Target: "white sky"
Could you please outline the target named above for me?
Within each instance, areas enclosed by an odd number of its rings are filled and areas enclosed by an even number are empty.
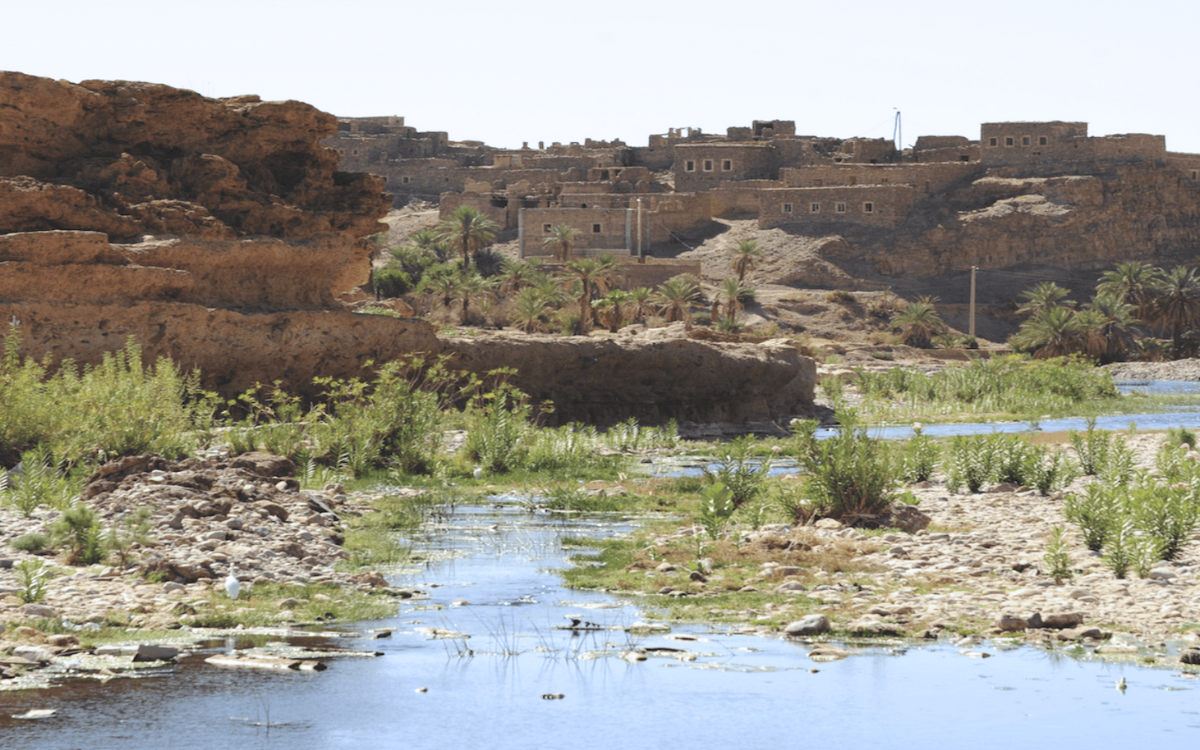
[[[687,125],[715,133],[759,119],[795,119],[798,134],[892,137],[894,109],[902,110],[904,144],[921,135],[962,135],[978,139],[981,121],[1076,119],[1090,123],[1090,134],[1163,133],[1171,151],[1200,152],[1200,98],[1195,83],[1200,4],[1193,0],[996,0],[916,0],[912,2],[780,0],[602,0],[596,3],[567,0],[388,0],[207,0],[190,3],[162,0],[0,0],[0,68],[77,82],[91,78],[146,80],[196,90],[210,97],[256,93],[265,99],[296,99],[341,116],[401,115],[417,129],[447,131],[453,140],[480,140],[498,146],[620,138],[632,145],[646,145],[648,135]]]

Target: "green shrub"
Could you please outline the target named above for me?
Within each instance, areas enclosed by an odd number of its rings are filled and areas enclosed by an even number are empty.
[[[701,490],[702,505],[700,516],[700,522],[710,539],[715,540],[721,537],[729,521],[735,510],[734,493],[721,482],[716,482]]]
[[[1080,528],[1085,544],[1089,550],[1097,552],[1104,548],[1109,536],[1123,528],[1123,507],[1114,490],[1099,483],[1088,484],[1082,497],[1072,492],[1064,499],[1063,514],[1066,519]]]
[[[1010,435],[996,434],[990,439],[993,443],[993,470],[992,479],[998,483],[1021,485],[1028,485],[1027,474],[1031,464],[1040,456],[1033,445],[1019,435]]]
[[[811,500],[810,506],[813,511],[852,522],[858,518],[878,515],[890,504],[900,481],[900,472],[890,446],[882,441],[869,436],[852,411],[848,410],[840,415],[842,422],[835,435],[825,440],[813,440],[802,436],[810,430],[803,422],[797,425],[797,438],[808,445],[800,457],[800,463],[808,474],[804,487]]]
[[[1071,564],[1069,551],[1063,536],[1064,532],[1061,527],[1056,527],[1051,531],[1051,536],[1044,559],[1047,566],[1047,573],[1058,585],[1074,576]]]
[[[1069,441],[1076,451],[1079,459],[1080,468],[1085,475],[1097,475],[1107,462],[1112,443],[1112,435],[1108,431],[1096,430],[1096,418],[1088,418],[1086,433],[1081,433],[1075,430],[1069,431]]]
[[[936,469],[941,457],[941,450],[936,441],[923,434],[919,425],[914,428],[914,435],[904,446],[901,457],[901,476],[905,482],[911,484],[926,481],[931,477]]]
[[[1192,488],[1185,489],[1177,486],[1164,487],[1143,485],[1130,490],[1125,500],[1127,511],[1132,518],[1136,528],[1144,534],[1161,541],[1161,560],[1172,560],[1176,558],[1200,520],[1200,505]]]
[[[59,509],[66,508],[83,487],[77,471],[74,475],[68,472],[65,462],[56,461],[44,444],[22,453],[21,472],[10,479],[10,486],[0,494],[7,503],[28,518],[40,506],[44,504]]]
[[[392,268],[383,268],[375,271],[372,276],[372,281],[376,292],[380,297],[391,298],[399,297],[412,291],[415,286],[411,277],[403,270]]]
[[[101,529],[97,515],[94,510],[80,503],[76,503],[65,510],[51,526],[50,532],[57,545],[64,545],[68,547],[67,563],[75,565],[88,565],[102,562],[105,556]]]
[[[44,534],[36,533],[30,533],[16,537],[8,543],[14,550],[35,553],[45,550],[49,547],[50,543],[49,537]]]
[[[958,492],[965,486],[970,493],[978,492],[993,477],[995,448],[998,443],[989,435],[973,435],[952,438],[947,469],[947,489],[953,492]]]
[[[1052,452],[1042,446],[1031,446],[1032,450],[1024,470],[1025,477],[1023,484],[1034,487],[1044,496],[1053,491],[1067,486],[1079,476],[1079,467],[1062,449]]]
[[[722,484],[729,490],[735,508],[754,499],[759,493],[771,467],[771,460],[766,458],[759,459],[751,456],[756,440],[751,436],[743,436],[730,441],[726,446],[724,458],[703,469],[707,482],[711,485]]]
[[[1115,577],[1119,579],[1124,579],[1133,563],[1134,555],[1135,535],[1132,520],[1125,518],[1118,518],[1116,523],[1110,529],[1106,529],[1102,559],[1104,564],[1113,572]],[[1089,545],[1095,552],[1097,548],[1093,548]]]
[[[1166,441],[1168,445],[1177,446],[1186,446],[1192,449],[1196,449],[1197,439],[1196,432],[1185,427],[1181,426],[1180,427],[1170,428],[1167,430]]]
[[[44,600],[48,583],[46,566],[41,559],[34,560],[24,560],[14,564],[14,571],[18,587],[18,598],[25,603],[36,603]]]

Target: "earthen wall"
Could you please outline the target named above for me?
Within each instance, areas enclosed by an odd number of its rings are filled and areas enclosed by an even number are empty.
[[[905,218],[918,192],[908,185],[868,185],[870,186],[786,188],[761,191],[759,218],[759,229],[766,229],[784,225],[826,222],[843,222],[884,226],[895,226]]]
[[[781,170],[781,181],[788,187],[800,188],[867,185],[910,185],[926,194],[939,190],[954,181],[979,171],[979,163],[941,162],[941,163],[885,165],[859,164],[817,165]]]
[[[675,158],[673,170],[676,190],[686,192],[696,192],[717,188],[722,181],[756,179],[777,179],[778,165],[775,152],[770,144],[748,142],[735,143],[678,144],[675,148]]]

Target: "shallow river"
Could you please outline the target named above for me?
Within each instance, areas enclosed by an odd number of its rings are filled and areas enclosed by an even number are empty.
[[[404,604],[394,618],[352,626],[363,635],[373,628],[398,628],[390,639],[340,638],[338,646],[383,651],[382,658],[337,658],[325,672],[266,674],[207,666],[197,656],[163,677],[111,681],[105,688],[87,682],[33,694],[0,693],[0,749],[311,748],[653,748],[884,747],[888,748],[1062,746],[1196,747],[1200,740],[1200,682],[1173,672],[1075,660],[1029,648],[1004,651],[987,642],[973,649],[992,658],[972,658],[947,643],[926,647],[873,647],[840,662],[814,663],[804,643],[712,633],[701,626],[674,630],[705,639],[691,642],[618,631],[576,632],[561,629],[570,614],[602,626],[630,625],[646,617],[629,600],[565,590],[551,570],[566,564],[560,542],[565,534],[611,535],[629,527],[619,521],[575,520],[568,523],[519,511],[509,503],[505,507],[464,509],[417,544],[432,550],[456,549],[464,556],[432,563],[419,574],[393,577],[396,584],[433,586],[431,601]],[[629,664],[615,655],[634,645],[691,650],[695,661],[660,656]],[[469,640],[431,640],[413,629],[425,625],[470,634]],[[50,719],[21,721],[8,718],[33,708],[58,709]],[[208,654],[240,644],[218,642]],[[1126,693],[1114,688],[1121,676],[1128,680]]]

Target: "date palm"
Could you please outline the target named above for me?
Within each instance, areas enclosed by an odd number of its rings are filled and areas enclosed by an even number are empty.
[[[615,279],[617,271],[615,261],[612,255],[607,254],[597,258],[584,258],[566,262],[563,267],[568,281],[579,288],[579,325],[582,334],[586,335],[590,329],[592,318],[592,300],[595,293],[605,294]]]
[[[632,299],[631,293],[623,290],[616,289],[609,291],[606,295],[596,302],[596,308],[602,323],[609,328],[610,332],[616,333],[624,323],[630,310]]]
[[[900,329],[900,334],[907,345],[917,348],[930,348],[933,338],[945,331],[946,327],[935,308],[936,298],[923,296],[908,304],[906,308],[893,316],[891,323],[894,328]]]
[[[1027,301],[1019,307],[1017,313],[1032,315],[1050,307],[1059,306],[1073,307],[1075,302],[1064,299],[1071,294],[1069,290],[1053,282],[1042,282],[1032,289],[1023,292],[1021,296]]]
[[[1171,331],[1173,356],[1180,357],[1183,353],[1183,335],[1200,321],[1200,283],[1195,270],[1180,265],[1162,274],[1156,296],[1152,305],[1149,322],[1165,331]]]
[[[466,325],[469,320],[469,307],[472,301],[484,299],[492,293],[493,285],[490,279],[486,279],[475,271],[467,271],[460,274],[456,280],[454,295],[462,304],[461,309],[461,324]]]
[[[756,241],[746,240],[741,242],[729,251],[733,254],[732,267],[737,276],[737,280],[739,284],[743,282],[746,273],[756,267],[756,261],[762,259],[763,254]]]
[[[517,326],[527,333],[541,332],[545,330],[545,316],[549,306],[545,296],[537,287],[525,287],[518,292],[514,301],[515,311],[513,319]]]
[[[737,316],[743,307],[743,301],[752,291],[737,279],[731,277],[723,280],[717,296],[718,301],[722,299],[726,318],[736,321]],[[716,316],[714,312],[714,322],[716,322]],[[714,307],[718,304],[714,301]]]
[[[1126,360],[1130,353],[1138,348],[1134,328],[1136,322],[1134,305],[1124,302],[1115,294],[1098,292],[1093,300],[1085,306],[1083,324],[1089,326],[1094,340],[1093,354],[1104,364]]]
[[[695,281],[686,276],[678,276],[664,282],[659,287],[654,299],[667,322],[682,321],[690,327],[692,319],[690,307],[700,299],[700,290]]]
[[[653,312],[655,308],[653,303],[654,291],[647,287],[637,287],[630,292],[632,309],[631,314],[632,319],[638,322],[644,323],[647,315]]]
[[[1140,261],[1132,261],[1118,265],[1115,269],[1105,272],[1102,276],[1097,288],[1098,294],[1115,295],[1121,302],[1134,306],[1136,316],[1142,320],[1147,320],[1151,315],[1154,302],[1161,284],[1162,270]]]
[[[438,225],[437,236],[449,245],[460,251],[462,258],[462,268],[467,269],[470,265],[472,253],[491,242],[499,229],[499,225],[489,219],[476,208],[461,204],[450,216]]]
[[[553,259],[560,262],[565,262],[571,258],[571,252],[573,245],[573,240],[576,234],[576,230],[565,224],[560,224],[552,227],[550,234],[543,241],[544,246],[553,246]]]
[[[1065,307],[1056,306],[1043,309],[1035,314],[1022,325],[1019,331],[1009,339],[1010,345],[1019,350],[1031,352],[1035,358],[1047,358],[1064,356],[1081,351],[1085,348],[1083,325],[1085,321],[1078,318],[1075,312]]]

